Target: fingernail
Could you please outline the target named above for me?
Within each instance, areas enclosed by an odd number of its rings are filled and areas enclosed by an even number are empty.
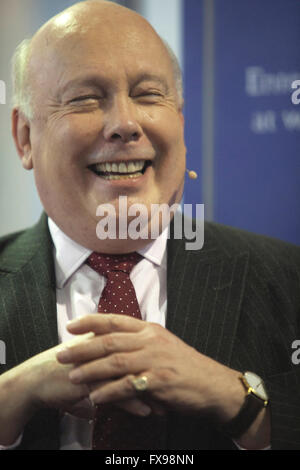
[[[80,324],[80,318],[76,318],[72,320],[70,320],[67,322],[67,326],[76,326]]]
[[[96,403],[95,400],[99,401],[98,396],[99,398],[99,390],[98,392],[96,391],[94,392],[93,392],[89,394],[89,398],[93,406],[95,406]]]
[[[73,382],[78,383],[81,381],[82,377],[82,372],[78,369],[74,369],[76,370],[72,370],[69,375],[69,379]]]
[[[90,396],[88,397],[91,405],[93,408],[95,406],[95,402],[92,400]]]
[[[71,359],[71,355],[70,352],[68,348],[63,348],[57,352],[56,356],[58,360],[63,361],[67,361]]]
[[[93,332],[88,332],[88,333],[77,335],[71,338],[73,339],[70,340],[66,342],[68,348],[75,346],[76,346],[79,344],[95,337],[95,333]]]
[[[149,406],[145,405],[144,405],[142,406],[141,406],[139,411],[142,416],[147,416],[151,414],[152,410]]]

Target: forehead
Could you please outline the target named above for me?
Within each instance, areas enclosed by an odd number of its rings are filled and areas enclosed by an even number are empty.
[[[159,75],[165,77],[168,81],[172,80],[172,67],[170,58],[163,43],[149,25],[133,24],[118,25],[108,22],[86,28],[79,28],[59,34],[44,38],[43,57],[42,61],[38,60],[38,53],[35,62],[39,66],[35,68],[35,72],[39,77],[39,81],[52,81],[58,82],[72,79],[85,74],[95,73],[112,80],[117,80],[126,77],[134,80],[135,76],[143,74],[151,76],[159,71]]]

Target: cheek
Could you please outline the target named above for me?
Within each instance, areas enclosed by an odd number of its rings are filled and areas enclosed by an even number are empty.
[[[184,138],[183,127],[179,119],[174,119],[172,120],[164,121],[162,126],[160,128],[160,153],[159,151],[161,168],[166,172],[169,171],[173,176],[178,174],[179,175],[183,173],[185,168],[185,157],[186,151],[185,147]],[[168,125],[165,125],[167,121]]]
[[[100,135],[99,128],[101,120],[91,113],[87,114],[74,113],[61,116],[53,116],[45,126],[34,137],[34,144],[33,148],[36,161],[41,159],[42,154],[43,165],[47,166],[49,170],[55,166],[60,167],[74,163],[76,160],[76,164],[86,161],[86,156],[95,144]]]
[[[55,199],[63,194],[73,193],[72,188],[84,188],[84,178],[85,174],[83,171],[86,165],[86,158],[95,141],[95,136],[99,135],[96,130],[95,121],[91,116],[78,115],[68,115],[58,118],[53,118],[47,123],[36,127],[32,133],[32,150],[34,173],[37,188],[43,202]]]
[[[183,124],[180,118],[180,114],[175,110],[170,110],[166,107],[157,117],[157,119],[153,119],[153,127],[155,128],[156,136],[156,141],[161,149],[163,154],[167,155],[171,154],[174,159],[180,158],[185,149],[184,145]]]
[[[81,154],[86,157],[87,152],[89,152],[95,144],[99,138],[100,119],[97,119],[93,114],[73,114],[65,117],[62,122],[51,131],[52,141],[54,145],[61,155],[62,152],[67,160],[73,160],[75,155],[78,164]]]
[[[166,195],[171,205],[176,202],[179,203],[182,196],[185,176],[186,156],[186,151],[184,139],[184,134],[182,120],[176,116],[177,119],[169,120],[169,125],[165,127],[164,133],[165,141],[165,151],[162,155],[161,169],[162,168],[160,181],[162,190]]]

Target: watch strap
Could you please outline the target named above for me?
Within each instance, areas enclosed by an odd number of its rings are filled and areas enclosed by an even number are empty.
[[[255,420],[260,411],[265,407],[265,402],[250,391],[248,391],[243,404],[239,412],[233,419],[226,423],[221,426],[220,431],[227,435],[231,438],[237,438],[244,434]]]

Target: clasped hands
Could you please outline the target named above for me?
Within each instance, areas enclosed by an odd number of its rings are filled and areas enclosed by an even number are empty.
[[[4,445],[11,445],[18,437],[31,417],[42,408],[53,408],[88,420],[95,416],[96,407],[85,406],[88,396],[95,405],[109,403],[136,415],[145,416],[151,413],[164,414],[170,409],[186,415],[199,416],[206,415],[218,426],[232,419],[240,411],[245,399],[245,392],[240,380],[240,373],[202,354],[160,325],[117,314],[95,315],[91,314],[69,323],[67,329],[75,337],[70,341],[42,352],[1,375],[1,385],[2,399],[6,406],[2,411],[2,432],[1,438]],[[270,416],[264,408],[253,424],[241,439],[239,444],[247,448],[263,448],[270,444]],[[147,390],[140,392],[136,390],[133,379],[146,376]]]
[[[92,332],[86,341],[60,348],[56,355],[57,360],[62,364],[73,366],[69,374],[69,379],[73,385],[86,386],[91,401],[95,404],[113,403],[131,413],[139,415],[147,415],[152,412],[163,415],[168,408],[187,414],[198,412],[210,412],[222,420],[230,417],[232,411],[224,396],[218,393],[237,385],[242,397],[242,391],[236,380],[238,373],[203,355],[158,324],[147,322],[122,315],[113,314],[97,315],[93,314],[68,323],[67,330],[74,335],[81,335]],[[138,394],[131,380],[140,376],[147,376],[147,391]]]

